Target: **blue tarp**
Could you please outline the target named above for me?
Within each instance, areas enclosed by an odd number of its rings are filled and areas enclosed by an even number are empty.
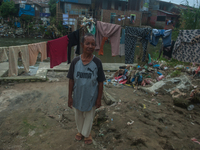
[[[50,13],[40,13],[40,17],[49,17],[50,15]]]
[[[20,8],[19,12],[19,16],[21,16],[23,14],[33,16],[35,16],[35,10],[32,6],[31,8],[31,5],[26,4],[25,6],[25,10],[24,8]]]
[[[15,22],[15,27],[16,25],[19,29],[21,26],[20,22]]]

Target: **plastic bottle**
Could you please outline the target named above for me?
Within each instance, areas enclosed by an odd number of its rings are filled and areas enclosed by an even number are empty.
[[[189,105],[187,108],[188,111],[190,111],[194,109],[194,105]]]

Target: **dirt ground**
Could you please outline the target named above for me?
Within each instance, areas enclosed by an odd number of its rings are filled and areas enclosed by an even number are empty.
[[[170,94],[153,96],[147,93],[126,86],[120,87],[115,87],[107,88],[106,91],[112,95],[118,102],[110,106],[106,105],[102,99],[102,108],[97,112],[98,116],[95,120],[92,130],[93,141],[93,145],[85,145],[83,141],[76,141],[74,137],[77,132],[73,110],[67,107],[68,84],[67,73],[62,72],[58,73],[48,73],[49,81],[45,82],[25,83],[17,83],[13,85],[3,84],[0,87],[0,150],[87,150],[91,149],[108,150],[196,150],[200,149],[200,144],[191,141],[191,137],[200,140],[199,128],[200,130],[200,105],[196,104],[194,109],[191,112],[184,108],[177,107],[173,105],[173,101]],[[127,125],[128,122],[133,124]],[[196,82],[197,86],[200,84]]]

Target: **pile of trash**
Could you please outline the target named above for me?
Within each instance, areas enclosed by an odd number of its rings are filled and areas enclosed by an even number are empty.
[[[198,96],[194,94],[191,96],[187,93],[191,93],[197,90],[197,85],[193,85],[191,80],[196,78],[194,77],[200,77],[200,65],[199,67],[194,65],[190,67],[186,67],[182,65],[178,65],[174,67],[168,67],[167,63],[164,61],[155,62],[157,63],[153,63],[146,65],[142,66],[136,65],[138,66],[127,65],[118,67],[120,68],[115,73],[109,74],[107,72],[106,79],[108,79],[104,82],[104,86],[108,88],[113,87],[119,87],[123,88],[124,86],[131,87],[137,90],[141,90],[148,94],[155,96],[159,94],[159,95],[163,95],[167,94],[171,95],[175,105],[182,107],[188,107],[191,103],[196,101],[196,102],[200,103],[197,99]],[[181,98],[185,98],[186,101],[185,101]],[[194,92],[196,93],[200,93],[200,92]]]
[[[107,85],[111,83],[114,85],[120,84],[135,87],[142,86],[146,86],[150,85],[150,86],[163,79],[164,79],[168,72],[168,68],[164,63],[161,65],[157,64],[151,65],[139,66],[134,66],[128,65],[124,66],[120,66],[118,71],[111,75],[112,76],[106,75],[107,80],[105,84],[104,82],[104,85]]]
[[[10,27],[8,24],[0,24],[0,37],[15,37],[15,29]]]

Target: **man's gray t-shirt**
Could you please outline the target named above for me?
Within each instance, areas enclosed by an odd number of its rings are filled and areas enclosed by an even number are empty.
[[[105,77],[102,65],[101,60],[94,56],[90,63],[89,63],[85,65],[82,63],[81,56],[78,56],[72,61],[67,77],[74,80],[73,95],[73,107],[81,111],[90,111],[95,104],[96,101],[98,96],[98,82],[102,82],[105,81]]]

